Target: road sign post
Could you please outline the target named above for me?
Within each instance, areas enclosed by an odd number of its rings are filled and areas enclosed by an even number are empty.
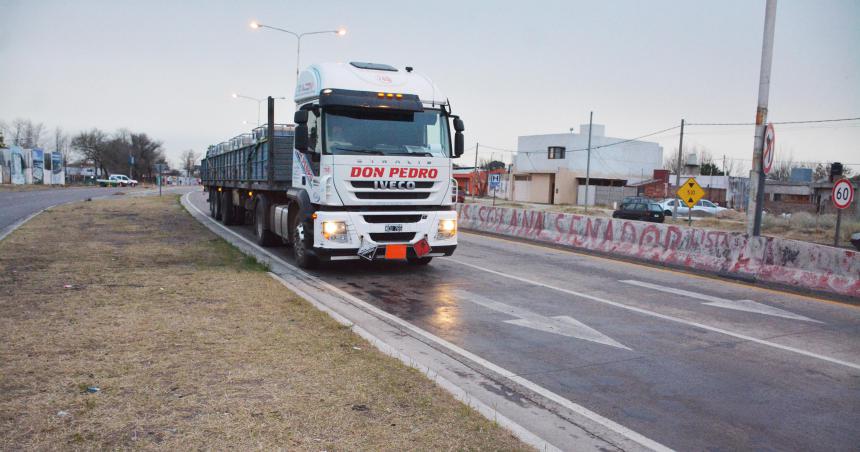
[[[692,225],[692,209],[700,199],[704,196],[705,192],[695,179],[692,177],[683,182],[685,183],[679,187],[676,193],[680,200],[688,206],[688,225]]]
[[[490,174],[489,179],[489,184],[493,191],[493,200],[492,205],[495,206],[496,192],[500,184],[500,174],[494,173],[495,174]]]
[[[834,246],[839,246],[839,237],[841,225],[841,220],[842,210],[846,209],[852,204],[854,197],[854,188],[850,180],[844,178],[835,182],[832,190],[832,194],[831,198],[834,205],[837,209],[837,217],[834,241]]]

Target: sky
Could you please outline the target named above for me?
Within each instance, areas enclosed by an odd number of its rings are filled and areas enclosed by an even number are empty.
[[[286,33],[248,27],[251,20],[299,32],[347,28],[347,36],[313,35],[302,39],[302,66],[321,61],[369,61],[416,68],[434,80],[466,123],[466,152],[461,165],[473,163],[475,143],[480,142],[480,158],[510,161],[518,136],[578,130],[593,110],[596,123],[605,124],[608,137],[631,138],[678,125],[683,117],[688,123],[752,123],[756,110],[765,0],[673,1],[494,1],[438,0],[431,2],[375,1],[100,1],[0,0],[0,120],[29,119],[73,132],[95,127],[109,131],[125,128],[160,139],[174,163],[186,148],[198,151],[253,128],[257,119],[257,102],[231,98],[233,91],[253,97],[288,96],[288,101],[277,101],[277,122],[289,122],[293,109],[296,39]],[[785,121],[860,117],[860,2],[853,0],[782,0],[778,3],[768,120]],[[776,126],[776,160],[841,161],[860,171],[860,121]],[[685,129],[685,145],[749,166],[753,145],[752,126],[690,126]],[[663,145],[665,155],[678,150],[678,129],[648,138]]]

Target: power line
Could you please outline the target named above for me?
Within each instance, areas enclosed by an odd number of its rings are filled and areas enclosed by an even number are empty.
[[[854,117],[850,118],[844,118],[826,119],[812,120],[790,121],[771,122],[771,124],[777,125],[794,124],[824,123],[833,122],[840,122],[860,120],[860,117]],[[753,123],[688,123],[685,125],[694,126],[753,126],[757,124]]]

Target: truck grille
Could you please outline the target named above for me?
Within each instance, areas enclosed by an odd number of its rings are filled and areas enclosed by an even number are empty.
[[[374,188],[374,181],[370,180],[365,180],[361,181],[351,181],[351,185],[355,188],[370,189]],[[432,188],[435,182],[431,181],[425,181],[421,182],[415,181],[415,188],[423,188],[425,189]]]
[[[416,192],[408,191],[406,192],[355,192],[355,196],[359,199],[372,199],[376,200],[393,199],[426,199],[430,196],[431,192]]]
[[[408,242],[415,238],[416,232],[389,232],[387,233],[369,233],[371,239],[376,242]]]
[[[422,214],[396,214],[394,215],[363,215],[365,222],[376,224],[381,223],[418,223],[421,219]]]

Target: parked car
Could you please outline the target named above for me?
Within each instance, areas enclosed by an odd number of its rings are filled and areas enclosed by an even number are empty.
[[[109,186],[115,187],[118,186],[122,186],[124,187],[129,186],[133,187],[137,185],[139,181],[129,178],[128,176],[119,174],[111,174],[108,179],[99,179],[95,181],[102,187]]]
[[[696,205],[692,209],[693,214],[706,215],[715,215],[728,209],[722,207],[717,204],[705,199],[703,199],[698,201]],[[668,216],[672,215],[675,202],[678,202],[677,213],[680,215],[687,215],[690,210],[684,202],[679,199],[665,199],[660,204],[664,211],[664,215]]]
[[[660,223],[664,222],[665,218],[662,206],[655,202],[633,201],[635,202],[622,203],[620,207],[613,212],[613,218],[655,222]]]

